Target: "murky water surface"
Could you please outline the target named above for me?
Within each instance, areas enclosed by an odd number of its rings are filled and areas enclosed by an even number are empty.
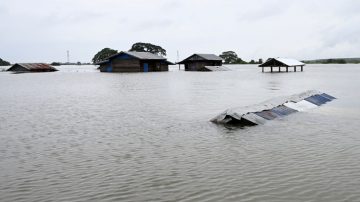
[[[53,73],[19,74],[0,72],[0,202],[25,201],[158,201],[295,201],[360,201],[360,65],[307,65],[304,72],[290,73],[263,73],[255,66],[229,66],[235,71],[227,72],[190,72],[178,71],[175,66],[170,72],[121,74],[99,73],[93,66],[71,67],[60,67],[61,71]],[[274,97],[298,93],[311,89],[320,90],[334,96],[338,99],[314,110],[289,116],[260,126],[242,129],[224,127],[212,124],[209,120],[227,108],[255,104]]]

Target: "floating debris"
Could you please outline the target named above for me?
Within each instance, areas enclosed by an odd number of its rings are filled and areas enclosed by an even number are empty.
[[[237,124],[245,126],[251,126],[255,125],[264,124],[266,121],[289,115],[298,112],[304,111],[315,108],[333,100],[336,98],[325,93],[318,91],[313,90],[302,93],[286,97],[282,97],[273,99],[256,105],[229,109],[225,111],[211,120],[212,122],[220,124]]]

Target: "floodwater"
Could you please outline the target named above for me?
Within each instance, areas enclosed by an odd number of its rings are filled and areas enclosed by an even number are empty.
[[[57,201],[195,201],[275,201],[360,201],[360,65],[307,65],[304,72],[290,73],[263,73],[255,66],[234,66],[230,72],[190,72],[178,71],[176,65],[170,72],[119,74],[97,72],[94,66],[60,67],[60,72],[22,74],[0,73],[0,202],[22,201],[26,202]],[[295,94],[311,89],[323,91],[339,99],[310,111],[297,113],[256,127],[231,128],[213,124],[209,120],[227,108],[251,105],[279,96]]]

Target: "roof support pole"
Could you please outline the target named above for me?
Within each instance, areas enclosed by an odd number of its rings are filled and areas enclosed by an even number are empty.
[[[298,71],[297,70],[295,65],[294,68],[294,72]]]
[[[278,72],[281,72],[281,67],[279,65]]]
[[[301,72],[303,72],[303,66],[301,66]]]
[[[262,67],[262,71],[264,74],[264,67]]]
[[[271,74],[273,71],[273,67],[271,65]]]
[[[288,72],[288,67],[286,67],[286,72]]]

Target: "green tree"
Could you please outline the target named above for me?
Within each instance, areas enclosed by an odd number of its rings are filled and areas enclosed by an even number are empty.
[[[233,51],[227,51],[223,52],[220,56],[219,54],[219,57],[223,58],[225,62],[223,63],[228,64],[237,64],[239,58],[238,58],[237,54]]]
[[[59,62],[53,62],[49,65],[56,66],[60,66],[62,64]]]
[[[0,66],[7,66],[11,65],[8,61],[2,60],[0,57]]]
[[[251,64],[255,64],[257,63],[253,60],[252,60],[248,63]]]
[[[130,50],[129,51],[145,52],[149,52],[155,54],[163,56],[166,56],[166,50],[164,49],[160,46],[149,43],[145,43],[140,42],[133,44]]]
[[[235,64],[247,64],[247,62],[242,60],[241,58],[238,58]]]
[[[114,50],[110,48],[104,48],[95,55],[92,60],[93,63],[97,63],[101,62],[105,60],[109,57],[118,53],[118,51],[116,50]]]
[[[263,64],[263,60],[264,59],[260,58],[258,63],[261,64]]]

